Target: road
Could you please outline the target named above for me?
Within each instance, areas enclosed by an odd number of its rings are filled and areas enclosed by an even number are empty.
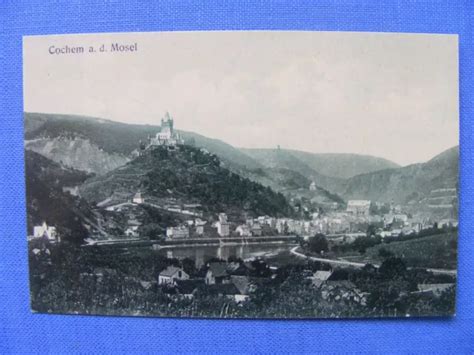
[[[346,261],[347,260],[338,260],[316,257],[306,255],[297,251],[300,246],[295,246],[290,250],[291,254],[295,255],[295,256],[307,259],[314,261],[322,262],[333,265],[352,266],[352,267],[361,268],[367,264],[363,263]],[[426,270],[435,274],[444,274],[454,276],[458,275],[456,270],[440,269],[427,268]],[[381,265],[375,264],[371,264],[377,268]]]

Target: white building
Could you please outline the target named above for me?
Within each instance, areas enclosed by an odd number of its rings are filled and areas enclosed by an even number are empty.
[[[224,237],[229,236],[230,232],[229,228],[229,224],[227,220],[227,215],[224,213],[220,213],[219,216],[219,221],[216,223],[217,229],[218,234],[222,237]]]
[[[47,225],[44,221],[43,224],[39,226],[34,226],[33,231],[33,237],[36,238],[41,238],[45,237],[50,241],[56,241],[60,242],[60,238],[56,230],[56,227],[50,226]]]
[[[158,277],[158,284],[161,285],[174,285],[176,282],[176,280],[188,280],[189,276],[185,271],[180,268],[173,266],[168,266],[167,268],[160,272],[159,276]]]
[[[126,236],[131,237],[138,237],[138,226],[131,226],[127,228],[124,233],[125,233]]]
[[[189,238],[189,228],[186,226],[180,226],[176,227],[168,227],[166,231],[166,234],[167,238],[172,239],[180,239]]]
[[[315,182],[313,180],[309,186],[309,190],[311,191],[315,191],[317,190],[317,186]]]
[[[198,218],[198,219],[195,220],[195,230],[196,234],[200,236],[204,235],[204,226],[205,226],[207,222],[202,220]]]
[[[237,233],[242,237],[250,237],[252,234],[249,226],[244,224],[245,225],[239,225],[236,229],[236,233]]]
[[[370,213],[370,206],[371,202],[368,200],[349,200],[347,204],[347,212],[357,217],[368,217]]]
[[[136,204],[141,204],[145,202],[145,201],[140,192],[137,192],[134,197],[133,196],[132,202]]]

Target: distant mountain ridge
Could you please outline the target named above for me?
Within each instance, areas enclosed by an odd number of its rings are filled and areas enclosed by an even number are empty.
[[[98,150],[113,155],[114,160],[127,159],[138,146],[140,141],[145,141],[160,130],[160,126],[122,123],[104,119],[85,116],[42,113],[24,113],[25,137],[27,148],[37,151],[55,160],[50,141],[61,138],[64,142],[69,139],[82,140],[89,140],[92,147],[97,147]],[[265,163],[265,155],[275,154],[276,149],[238,149],[220,140],[209,138],[193,132],[179,131],[187,143],[204,148],[219,156],[224,163],[250,169],[256,169],[266,167],[284,168],[297,171],[307,177],[311,174],[320,175],[323,180],[328,177],[345,179],[358,173],[397,167],[397,165],[384,159],[358,155],[336,154],[317,154],[302,152],[294,150],[281,150],[285,156],[283,166]],[[93,166],[87,171],[94,171]],[[43,148],[49,143],[48,148]],[[112,163],[111,169],[115,168]]]
[[[326,176],[315,170],[307,164],[296,157],[289,151],[282,149],[242,149],[240,150],[247,154],[267,169],[272,169],[287,170],[299,173],[311,182],[314,181],[316,185],[333,192],[340,191],[344,185],[345,181],[343,178]],[[305,187],[309,188],[309,184]]]
[[[302,151],[287,149],[253,149],[241,148],[242,151],[262,164],[266,166],[275,167],[280,167],[290,160],[293,166],[298,166],[298,170],[304,169],[308,175],[315,171],[315,172],[326,177],[334,177],[340,179],[347,179],[353,176],[374,171],[400,167],[399,165],[386,159],[382,158],[365,155],[337,153],[311,153]],[[281,161],[282,155],[286,156],[286,161]]]
[[[342,178],[346,179],[361,174],[391,168],[399,168],[399,165],[389,160],[383,158],[367,155],[340,153],[319,153],[317,154],[294,150],[289,150],[292,154],[305,163],[313,169],[326,176]]]
[[[422,199],[428,197],[432,190],[443,188],[458,188],[458,182],[459,146],[455,146],[441,153],[425,163],[414,164],[400,168],[382,170],[370,173],[355,176],[348,180],[345,191],[342,195],[347,199],[354,199],[361,198],[384,202],[407,203],[411,201],[417,201]]]

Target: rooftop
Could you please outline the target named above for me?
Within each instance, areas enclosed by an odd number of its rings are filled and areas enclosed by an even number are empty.
[[[370,206],[371,201],[367,200],[349,200],[347,204],[349,206],[347,207],[352,206],[357,207],[355,206],[363,207]]]
[[[161,271],[159,275],[162,276],[170,277],[174,275],[176,272],[181,271],[183,270],[179,268],[174,266],[168,266],[167,268]]]
[[[221,277],[226,276],[228,275],[227,271],[227,267],[226,263],[220,262],[214,262],[209,264],[209,271],[211,271],[214,277]]]

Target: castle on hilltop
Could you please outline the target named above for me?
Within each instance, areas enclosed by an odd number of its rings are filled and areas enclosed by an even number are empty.
[[[150,138],[149,146],[161,146],[174,147],[181,144],[184,144],[184,140],[181,137],[179,133],[174,131],[174,120],[167,111],[165,115],[161,120],[161,128],[159,132],[154,137]]]

